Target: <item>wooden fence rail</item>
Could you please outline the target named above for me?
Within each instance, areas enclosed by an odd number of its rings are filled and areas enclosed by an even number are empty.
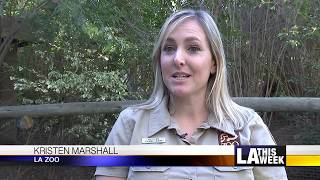
[[[9,106],[0,106],[0,118],[11,118],[20,117],[25,115],[32,116],[52,116],[71,115],[84,114],[105,113],[109,113],[118,112],[127,107],[131,105],[136,104],[143,102],[144,101],[110,101],[108,102],[81,102],[69,103],[51,104],[31,105]],[[287,112],[295,112],[299,111],[310,112],[320,112],[320,98],[291,97],[274,97],[270,98],[256,97],[237,97],[232,100],[243,106],[249,107],[261,112],[278,112],[282,111]]]

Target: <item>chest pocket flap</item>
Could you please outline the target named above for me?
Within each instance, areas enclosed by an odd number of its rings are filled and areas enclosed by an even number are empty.
[[[238,180],[244,180],[242,179],[250,180],[254,180],[253,170],[252,172],[253,167],[244,167],[240,166],[236,167],[217,166],[213,168],[217,171],[214,172],[215,180],[223,180],[227,179]]]
[[[167,180],[168,178],[166,172],[169,168],[170,167],[160,166],[139,166],[133,166],[135,167],[130,167],[130,169],[128,175],[128,180],[150,180],[154,179],[161,180]]]
[[[254,167],[242,166],[231,166],[233,167],[227,166],[215,166],[214,168],[218,170],[218,171],[225,172],[232,172],[237,171],[248,170],[252,170],[253,168]]]
[[[163,172],[167,170],[168,168],[169,170],[169,167],[163,166],[135,166],[131,167],[131,170],[135,172]]]

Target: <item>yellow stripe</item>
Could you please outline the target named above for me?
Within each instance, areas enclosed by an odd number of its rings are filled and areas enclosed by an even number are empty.
[[[287,155],[286,158],[286,166],[320,166],[320,155]]]

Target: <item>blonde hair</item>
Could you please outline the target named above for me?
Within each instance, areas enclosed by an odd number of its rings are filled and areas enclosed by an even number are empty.
[[[169,17],[161,28],[157,42],[155,44],[153,52],[153,59],[155,75],[154,89],[148,100],[144,103],[137,106],[138,108],[145,109],[152,109],[158,106],[161,102],[163,98],[169,95],[168,90],[163,81],[160,66],[161,46],[168,36],[170,30],[172,30],[183,21],[191,18],[197,20],[202,27],[207,37],[213,59],[214,62],[217,68],[215,74],[210,76],[208,82],[206,96],[206,105],[209,112],[213,114],[220,125],[225,125],[224,121],[227,120],[231,121],[237,129],[241,128],[248,116],[250,109],[241,106],[235,103],[231,98],[228,91],[227,80],[227,73],[225,56],[221,37],[217,26],[211,16],[206,12],[202,10],[182,10],[173,14]]]

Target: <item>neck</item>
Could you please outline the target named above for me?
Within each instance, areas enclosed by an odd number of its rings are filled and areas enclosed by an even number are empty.
[[[176,120],[177,121],[181,123],[185,122],[185,123],[198,125],[207,119],[208,115],[208,110],[205,103],[205,94],[202,94],[204,95],[185,97],[179,97],[171,95],[170,96],[170,100],[169,105],[170,113]]]

